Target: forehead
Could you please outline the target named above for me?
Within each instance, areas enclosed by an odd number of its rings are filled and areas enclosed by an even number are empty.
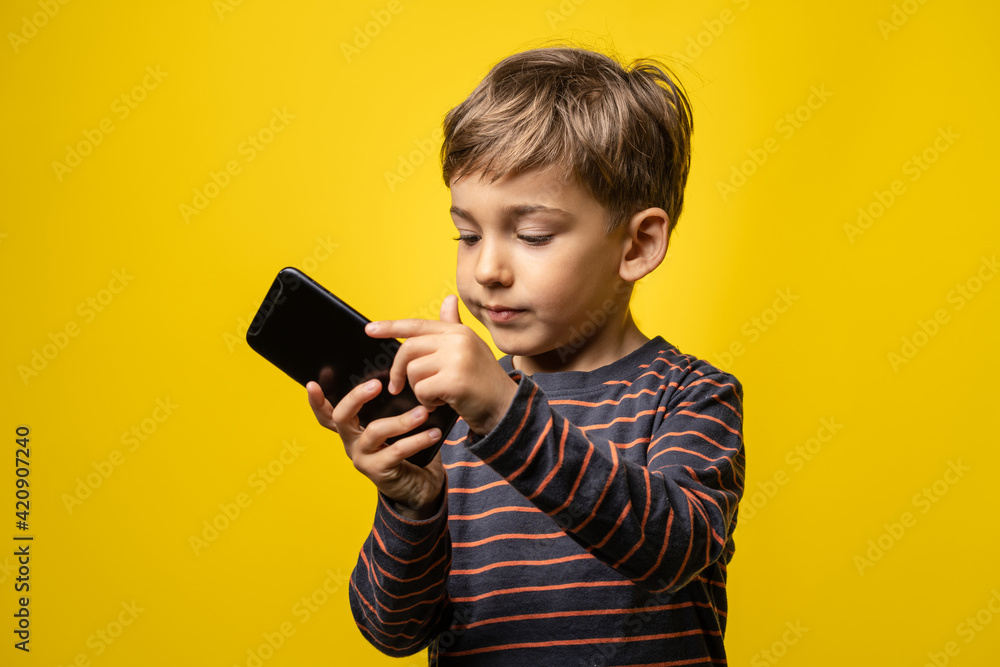
[[[576,215],[591,213],[602,214],[604,209],[596,199],[571,175],[560,169],[545,168],[507,174],[495,180],[492,176],[479,172],[453,179],[451,186],[452,203],[455,207],[475,213],[478,208],[483,214],[492,210],[530,207],[560,209]]]

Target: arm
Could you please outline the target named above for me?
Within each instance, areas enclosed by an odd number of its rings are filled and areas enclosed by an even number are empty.
[[[420,401],[428,405],[448,403],[466,420],[471,434],[466,446],[541,509],[553,516],[571,537],[618,572],[651,591],[675,591],[687,583],[709,564],[730,557],[730,537],[743,487],[742,388],[734,377],[712,369],[710,376],[692,368],[671,367],[670,379],[651,386],[652,393],[669,397],[650,417],[655,427],[644,432],[650,439],[644,460],[623,461],[616,447],[593,426],[580,428],[566,420],[527,376],[516,383],[499,367],[485,343],[459,321],[455,302],[443,305],[441,321],[399,320],[368,324],[368,334],[378,337],[401,336],[407,338],[394,360],[390,375],[390,392],[408,379]],[[637,413],[624,400],[617,404],[622,418],[636,422]],[[645,393],[630,391],[634,399]]]
[[[742,438],[742,388],[734,377],[720,373],[704,376],[697,372],[686,375],[671,396],[648,444],[644,465],[623,459],[615,446],[600,436],[601,428],[579,428],[560,415],[530,378],[521,378],[511,409],[491,432],[481,438],[471,437],[469,448],[543,511],[552,516],[568,535],[609,566],[647,590],[672,592],[682,587],[707,566],[725,555],[724,562],[732,555],[725,552],[743,487],[744,457]],[[623,398],[621,418],[635,419]]]
[[[388,437],[405,433],[427,419],[427,408],[419,406],[404,414],[371,422],[362,429],[356,416],[363,404],[379,393],[380,385],[377,380],[357,386],[334,407],[324,396],[319,384],[312,382],[307,385],[310,406],[320,424],[340,434],[346,451],[356,468],[373,482],[379,491],[375,521],[352,574],[349,596],[354,617],[363,635],[378,649],[391,655],[402,656],[417,652],[432,641],[450,616],[445,589],[446,576],[450,565],[450,546],[444,497],[445,477],[439,455],[423,469],[409,463],[405,458],[437,441],[441,434],[435,429],[403,438],[386,447],[385,441]]]
[[[451,559],[451,547],[447,524],[447,510],[443,501],[436,514],[425,520],[410,520],[393,510],[391,501],[380,493],[373,528],[363,546],[351,578],[349,597],[354,618],[362,634],[380,651],[396,657],[410,655],[424,648],[447,626],[450,613],[445,587],[446,578]]]

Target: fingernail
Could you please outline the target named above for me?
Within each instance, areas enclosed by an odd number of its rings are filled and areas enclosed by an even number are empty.
[[[369,322],[365,327],[366,333],[374,333],[378,331],[379,326],[377,322]]]
[[[427,432],[428,438],[432,441],[436,441],[441,437],[441,433],[439,429],[433,428]]]
[[[375,390],[377,388],[377,384],[378,384],[376,380],[371,380],[367,383],[366,388],[366,390],[370,392]]]
[[[422,419],[426,416],[426,409],[422,407],[415,408],[411,414],[414,421]]]

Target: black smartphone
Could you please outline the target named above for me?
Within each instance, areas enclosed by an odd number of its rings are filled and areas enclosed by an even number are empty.
[[[389,371],[400,344],[397,339],[374,339],[365,334],[364,327],[369,320],[299,270],[288,266],[278,273],[248,329],[246,339],[251,348],[303,386],[315,380],[334,406],[355,386],[373,378],[379,379],[383,385],[380,394],[365,404],[357,416],[362,426],[380,418],[398,415],[420,404],[408,383],[398,395],[392,396],[387,389]],[[408,433],[388,439],[387,444],[414,433],[438,427],[442,435],[438,442],[408,458],[414,465],[426,466],[433,458],[457,419],[457,414],[447,404],[434,408],[426,421]]]

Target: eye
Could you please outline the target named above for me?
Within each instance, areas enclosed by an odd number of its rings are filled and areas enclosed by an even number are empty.
[[[527,235],[519,234],[518,239],[530,246],[540,246],[548,244],[552,240],[552,235]]]
[[[469,246],[473,246],[482,238],[478,235],[472,234],[461,234],[453,240],[460,241],[463,245]]]

